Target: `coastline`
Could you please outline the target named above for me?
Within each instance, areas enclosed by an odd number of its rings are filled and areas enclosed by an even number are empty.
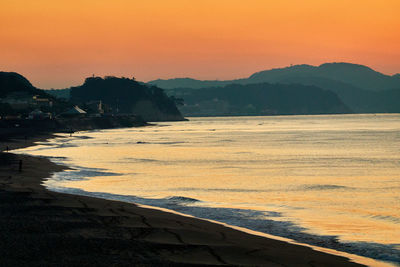
[[[1,222],[2,247],[0,259],[1,266],[13,266],[25,264],[34,265],[54,265],[58,263],[69,266],[77,264],[103,266],[115,265],[121,266],[134,264],[144,266],[222,265],[239,266],[361,266],[345,258],[317,251],[306,246],[291,244],[287,242],[243,232],[226,226],[195,218],[121,202],[53,192],[48,190],[41,185],[42,180],[49,177],[52,173],[66,169],[47,159],[9,153],[1,153],[2,161],[0,172],[1,200],[0,208],[3,215]],[[31,140],[16,141],[14,145],[21,147],[32,145],[36,141],[44,140],[53,136],[47,135]],[[2,164],[8,161],[16,162],[23,159],[23,167],[20,173],[16,164]]]

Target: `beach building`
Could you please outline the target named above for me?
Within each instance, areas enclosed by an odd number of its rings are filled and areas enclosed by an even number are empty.
[[[74,107],[60,114],[59,116],[64,117],[82,117],[86,116],[87,112],[80,108],[81,107],[75,106]]]

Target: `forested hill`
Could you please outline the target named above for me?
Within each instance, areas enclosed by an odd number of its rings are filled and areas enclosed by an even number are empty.
[[[185,116],[200,116],[255,115],[278,115],[301,114],[332,114],[347,113],[352,112],[338,97],[335,93],[312,86],[296,85],[274,84],[265,83],[261,84],[254,84],[244,85],[234,84],[223,87],[218,87],[188,90],[182,89],[178,89],[174,90],[174,94],[179,97],[183,97],[185,101],[185,105],[180,108],[182,112]]]
[[[149,121],[182,120],[184,119],[175,104],[173,97],[168,97],[163,90],[155,86],[150,86],[139,83],[133,79],[112,77],[104,77],[106,78],[96,77],[91,77],[86,79],[83,85],[71,88],[71,101],[77,103],[83,103],[93,101],[101,101],[115,112],[122,113],[133,113],[141,116],[144,120]]]

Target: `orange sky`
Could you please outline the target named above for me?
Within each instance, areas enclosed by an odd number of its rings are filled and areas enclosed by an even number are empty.
[[[158,78],[189,77],[204,79],[228,79],[244,77],[261,70],[293,64],[317,64],[336,61],[364,64],[384,73],[391,74],[400,72],[400,0],[214,0],[24,0],[1,0],[0,19],[0,71],[17,71],[26,76],[36,86],[43,88],[61,88],[81,84],[84,78],[93,74],[133,77],[145,81]]]

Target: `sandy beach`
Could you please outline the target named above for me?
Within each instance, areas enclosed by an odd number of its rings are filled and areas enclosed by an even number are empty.
[[[121,202],[57,193],[46,190],[40,183],[54,172],[62,171],[65,167],[54,164],[47,159],[3,152],[0,155],[0,234],[0,266],[186,266],[211,265],[246,266],[362,266],[351,262],[346,258],[320,252],[307,247],[249,234],[221,225],[202,220]],[[30,145],[35,141],[44,140],[47,136],[41,136],[33,139],[9,142],[9,149]],[[22,160],[22,171],[19,170],[19,160]]]

